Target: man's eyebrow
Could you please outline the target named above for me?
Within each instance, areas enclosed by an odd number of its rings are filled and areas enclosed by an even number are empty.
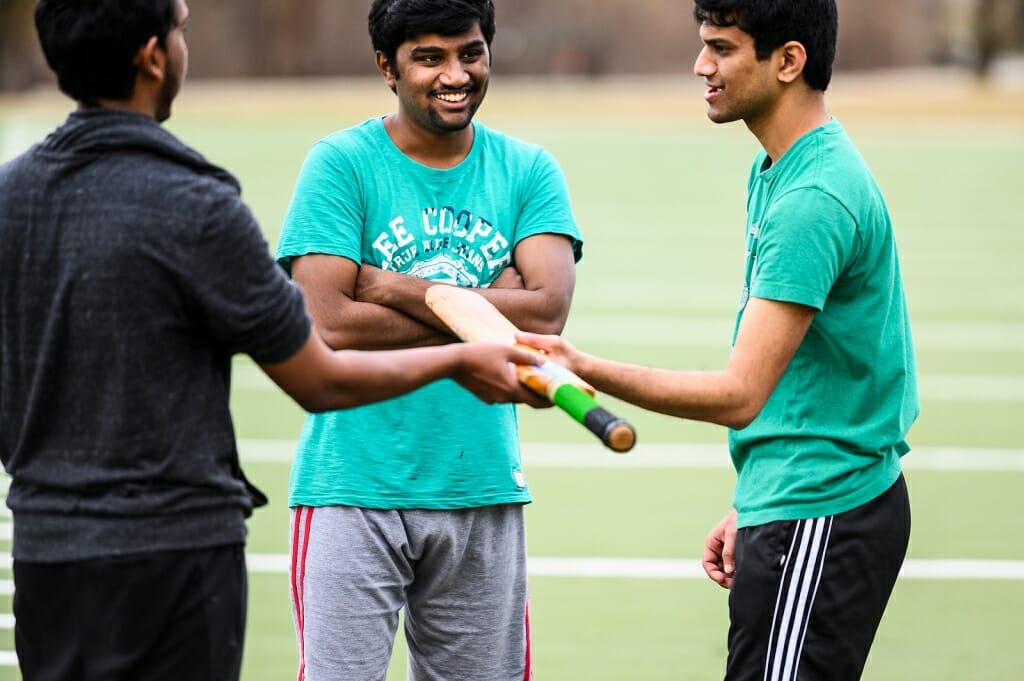
[[[727,47],[735,45],[733,42],[725,38],[715,36],[702,40],[706,45],[714,47]]]
[[[433,54],[443,52],[444,48],[437,46],[426,45],[414,47],[409,53],[414,56],[424,54]],[[476,39],[462,45],[458,46],[458,50],[461,51],[483,47],[485,44],[485,40]]]

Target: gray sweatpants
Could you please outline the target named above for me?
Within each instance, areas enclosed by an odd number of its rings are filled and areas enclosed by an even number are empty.
[[[384,681],[401,610],[404,606],[410,681],[523,681],[531,678],[523,506],[517,504],[454,510],[374,510],[340,506],[292,509],[291,554],[292,605],[300,656],[299,681]]]

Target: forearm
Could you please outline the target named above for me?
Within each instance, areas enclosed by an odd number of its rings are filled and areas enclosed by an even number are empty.
[[[392,398],[454,374],[460,358],[453,347],[414,348],[400,353],[378,351],[359,352],[355,351],[340,351],[336,357],[337,361],[330,362],[324,392],[321,396],[319,403],[307,408],[314,411],[352,407]]]
[[[524,239],[515,250],[515,265],[510,265],[500,272],[489,287],[473,289],[493,304],[520,329],[531,332],[556,334],[561,332],[566,322],[575,284],[574,257],[570,241],[561,235],[541,234]],[[353,298],[358,302],[374,303],[398,310],[406,315],[440,331],[446,328],[425,304],[425,290],[437,282],[383,270],[364,263],[360,268]]]
[[[386,350],[402,348],[431,346],[451,343],[454,338],[395,309],[370,303],[358,303],[348,302],[343,310],[333,315],[314,315],[314,321],[320,334],[331,349]]]
[[[757,395],[749,393],[742,380],[726,371],[681,371],[648,367],[605,359],[580,352],[572,363],[574,371],[598,390],[651,411],[677,417],[713,423],[737,429],[745,427],[759,412],[762,405]]]
[[[364,264],[360,269],[354,296],[357,305],[363,306],[376,315],[376,323],[382,324],[383,328],[405,336],[407,332],[414,335],[418,332],[429,338],[451,338],[445,326],[430,310],[425,301],[425,291],[436,282],[387,271]]]
[[[753,298],[747,304],[727,365],[720,371],[682,371],[654,368],[606,359],[576,350],[572,344],[557,336],[522,333],[518,338],[523,344],[544,351],[549,358],[564,365],[599,390],[646,409],[673,416],[715,423],[735,429],[743,429],[758,416],[777,386],[804,337],[815,315],[815,309],[798,304]]]
[[[524,239],[515,250],[515,262],[498,275],[490,287],[478,290],[521,330],[535,333],[560,334],[566,323],[575,286],[575,263],[571,243],[566,237],[552,234],[541,234]]]
[[[312,330],[303,346],[290,358],[281,362],[260,365],[270,378],[304,408],[314,412],[350,408],[396,397],[443,378],[451,378],[486,404],[520,402],[537,407],[547,406],[547,400],[533,393],[518,381],[513,365],[535,363],[537,359],[534,353],[509,345],[490,343],[451,344],[440,347],[408,349],[390,352],[343,350],[331,351],[316,331]]]
[[[445,344],[453,341],[452,337],[407,315],[403,311],[383,306],[372,300],[359,301],[356,292],[360,268],[356,262],[346,258],[320,254],[311,254],[294,259],[292,263],[292,277],[302,287],[310,314],[320,335],[332,349],[384,350]]]
[[[394,311],[442,334],[447,334],[447,328],[433,313],[425,303],[425,290],[438,283],[409,276],[373,270],[364,265],[360,275],[360,283],[356,291],[356,297],[360,304],[376,305]],[[543,288],[533,290],[506,288],[475,288],[474,291],[489,300],[520,329],[541,333],[559,333],[564,326],[568,313],[569,298],[562,293]],[[362,272],[374,273],[365,277]],[[371,276],[374,283],[370,284]]]
[[[313,412],[348,408],[391,398],[455,373],[461,360],[456,346],[412,349],[400,352],[359,351],[351,350],[332,352],[314,331],[301,350],[289,359],[279,363],[261,365],[265,372],[284,390],[306,409]]]
[[[536,333],[553,334],[560,334],[564,328],[568,316],[570,298],[559,292],[555,292],[542,288],[532,290],[520,289],[487,288],[477,289],[478,293],[490,301],[520,330]]]

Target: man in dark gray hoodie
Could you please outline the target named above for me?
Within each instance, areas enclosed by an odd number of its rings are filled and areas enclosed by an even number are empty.
[[[63,91],[80,104],[59,129],[0,169],[0,458],[12,479],[7,502],[14,515],[15,638],[23,679],[148,679],[231,680],[239,676],[245,617],[244,519],[267,500],[241,472],[229,409],[231,355],[248,353],[282,389],[311,411],[343,408],[392,397],[447,376],[487,401],[543,403],[517,383],[510,363],[532,363],[532,354],[491,344],[450,345],[392,352],[332,352],[313,330],[300,292],[275,265],[258,224],[242,201],[237,181],[161,128],[187,72],[186,24],[189,12],[184,0],[39,0],[35,16],[41,45]]]

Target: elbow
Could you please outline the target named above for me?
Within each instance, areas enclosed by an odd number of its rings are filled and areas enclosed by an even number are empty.
[[[330,406],[325,402],[321,400],[304,398],[305,399],[297,400],[298,404],[308,413],[314,414],[326,412],[331,410]]]
[[[564,329],[565,323],[565,319],[559,320],[540,320],[532,326],[534,333],[549,335],[560,335]]]
[[[749,426],[760,414],[764,405],[764,401],[758,400],[744,400],[723,412],[719,420],[719,424],[733,430],[742,430]]]
[[[335,351],[354,347],[354,338],[343,330],[318,327],[317,330],[319,334],[329,348]]]
[[[720,424],[732,430],[742,430],[752,423],[757,414],[749,415],[743,413],[735,412],[726,415],[720,420]]]
[[[529,310],[524,308],[515,311],[511,319],[524,331],[544,335],[560,335],[564,330],[570,311],[569,304],[571,299],[553,296],[550,292],[541,289],[533,292],[540,302]]]
[[[548,335],[561,335],[566,325],[569,311],[567,306],[556,310],[550,311],[545,315],[537,317],[530,321],[528,330],[533,333]]]
[[[564,329],[567,319],[567,315],[561,314],[539,314],[518,318],[513,320],[517,327],[524,331],[541,335],[561,335]]]
[[[311,392],[299,395],[293,394],[291,396],[299,406],[309,413],[320,413],[350,408],[356,404],[349,394],[325,390]]]
[[[291,396],[298,405],[304,410],[309,413],[321,413],[330,410],[328,404],[320,395],[312,394],[306,394],[300,395],[292,394]]]

